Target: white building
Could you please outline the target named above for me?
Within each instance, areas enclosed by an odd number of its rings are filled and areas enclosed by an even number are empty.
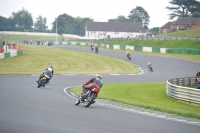
[[[92,22],[90,21],[86,23],[85,30],[85,37],[86,37],[97,39],[112,38],[131,38],[141,36],[146,36],[146,31],[139,23],[127,22]]]

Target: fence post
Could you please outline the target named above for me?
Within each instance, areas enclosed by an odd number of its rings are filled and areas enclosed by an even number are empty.
[[[186,78],[183,78],[183,86],[187,86],[186,85],[185,83],[186,83],[185,79],[186,81]]]
[[[177,78],[177,84],[179,87],[179,78]]]
[[[189,77],[189,86],[193,85],[191,83],[191,77]]]

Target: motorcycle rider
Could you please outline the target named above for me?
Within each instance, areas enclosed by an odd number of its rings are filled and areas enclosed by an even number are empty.
[[[199,89],[200,89],[200,70],[197,70],[196,77],[195,81],[196,79],[196,88]]]
[[[92,52],[94,48],[94,44],[92,42],[91,47]]]
[[[97,75],[88,81],[83,85],[83,90],[81,94],[81,99],[83,102],[85,94],[86,93],[84,93],[86,89],[90,89],[90,90],[94,88],[96,88],[100,90],[103,85],[102,78],[101,74],[97,74]],[[94,100],[93,104],[95,102]]]
[[[150,66],[151,66],[153,65],[149,62],[148,61],[147,66],[149,69],[150,71]]]
[[[46,68],[40,76],[38,80],[38,81],[35,81],[38,83],[40,79],[45,75],[43,74],[45,74],[50,77],[50,78],[49,78],[47,78],[46,83],[50,83],[49,82],[50,79],[51,77],[52,79],[52,77],[54,73],[53,66],[51,65],[50,67]]]
[[[128,50],[127,48],[126,54],[127,58],[129,53],[130,54],[129,48]]]
[[[130,53],[129,49],[127,49],[126,54],[127,58]]]

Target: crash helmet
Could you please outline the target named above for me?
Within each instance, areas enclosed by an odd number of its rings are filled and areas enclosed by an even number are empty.
[[[52,72],[52,68],[48,68],[47,70],[51,72]]]
[[[96,74],[96,78],[98,78],[102,79],[102,75],[100,74]]]

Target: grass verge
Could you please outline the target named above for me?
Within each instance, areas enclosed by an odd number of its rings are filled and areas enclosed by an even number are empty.
[[[73,51],[50,47],[46,46],[28,45],[21,45],[21,47],[23,51],[23,55],[10,58],[1,59],[0,62],[0,75],[16,75],[14,74],[20,75],[39,74],[46,68],[51,65],[53,65],[55,70],[56,75],[57,74],[96,74],[94,73],[108,74],[112,73],[113,74],[119,73],[120,74],[135,73],[139,73],[140,71],[138,67],[128,62],[116,59],[98,55],[96,54],[92,54],[92,57],[90,53],[79,52]]]
[[[124,40],[122,41],[97,41],[97,43],[102,44],[100,43],[105,44],[121,45],[138,46],[146,47],[161,48],[183,48],[196,49],[200,49],[200,41],[198,40]]]
[[[195,118],[200,119],[200,106],[198,105],[190,104],[170,98],[166,93],[166,83],[128,83],[124,84],[104,84],[98,96],[99,99],[106,99],[122,103],[140,107],[168,113],[175,114],[187,117]],[[77,88],[72,88],[71,90],[74,94],[79,95],[82,89],[81,87],[75,87]]]

